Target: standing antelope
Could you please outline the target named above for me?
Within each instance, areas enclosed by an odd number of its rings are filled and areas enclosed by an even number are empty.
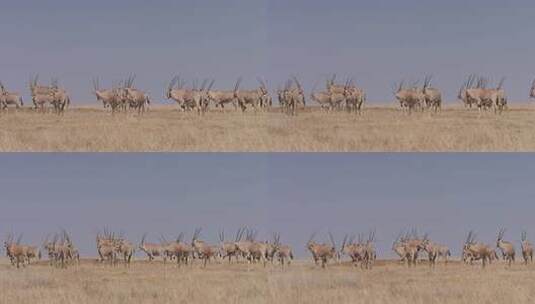
[[[501,228],[498,234],[496,243],[496,247],[500,249],[502,256],[508,263],[508,264],[510,268],[511,264],[515,261],[515,250],[514,245],[510,242],[502,240],[505,232],[505,229]]]
[[[198,239],[200,235],[201,229],[202,228],[197,228],[194,233],[192,239],[191,244],[196,254],[199,259],[203,260],[203,267],[206,267],[207,263],[210,259],[214,258],[218,252],[218,250],[217,246],[213,246],[209,245],[203,241]]]
[[[16,242],[13,242],[13,235],[9,234],[7,238],[4,242],[4,247],[6,254],[10,259],[12,265],[16,265],[19,269],[21,264],[25,268],[24,264],[27,259],[27,248],[20,244],[22,236],[20,236]]]
[[[284,267],[286,261],[286,265],[289,266],[291,261],[294,257],[293,255],[292,248],[288,245],[284,245],[280,243],[280,234],[276,233],[273,237],[274,238],[273,243],[272,251],[270,255],[274,256],[276,255],[281,267]]]
[[[527,239],[527,234],[524,230],[521,235],[521,246],[524,262],[527,266],[529,260],[529,262],[533,262],[533,252],[534,250],[532,245]]]
[[[252,90],[238,90],[241,83],[242,78],[239,78],[235,85],[234,92],[234,96],[238,102],[238,104],[242,110],[243,113],[246,109],[247,105],[251,105],[255,111],[255,113],[260,106],[262,101],[269,93],[266,87],[261,83],[258,89]]]
[[[316,243],[313,239],[314,239],[315,234],[313,234],[307,243],[307,248],[311,253],[313,257],[316,266],[320,260],[321,262],[321,267],[324,268],[330,259],[336,258],[337,254],[334,239],[331,233],[329,233],[329,237],[332,245],[324,244],[320,244]]]
[[[442,95],[440,91],[437,89],[430,86],[431,82],[432,76],[426,76],[424,80],[424,85],[422,90],[425,97],[425,104],[427,108],[431,108],[435,113],[441,110],[442,99]]]
[[[475,260],[482,260],[482,267],[485,268],[487,262],[491,262],[496,255],[495,251],[488,245],[475,241],[476,236],[473,231],[469,231],[467,238],[463,246],[463,260],[471,264]]]
[[[239,250],[236,244],[239,240],[239,239],[241,228],[237,231],[234,242],[225,242],[224,230],[221,230],[219,233],[220,244],[221,248],[220,247],[221,256],[223,259],[228,258],[228,262],[230,265],[231,261],[232,256],[233,257],[237,260],[237,256],[239,252]]]
[[[163,253],[164,249],[161,244],[151,243],[145,243],[146,235],[145,233],[142,237],[140,244],[138,248],[146,254],[149,259],[149,261],[152,261],[157,257],[163,256],[164,252]]]
[[[23,102],[22,95],[18,93],[14,92],[10,92],[6,90],[2,82],[0,82],[0,106],[1,106],[0,110],[5,109],[10,105],[15,105],[16,109],[18,109],[23,106]]]
[[[412,110],[418,107],[422,109],[425,102],[425,95],[420,89],[412,87],[408,88],[403,87],[404,82],[402,81],[397,88],[393,92],[396,99],[399,101],[401,109],[408,112],[408,114],[411,114]]]

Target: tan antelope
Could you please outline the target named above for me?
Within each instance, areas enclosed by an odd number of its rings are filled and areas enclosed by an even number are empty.
[[[442,95],[440,91],[436,88],[434,88],[430,86],[431,84],[432,76],[426,76],[424,80],[424,85],[422,90],[425,98],[425,104],[427,108],[431,108],[435,113],[441,110],[442,100]]]
[[[424,240],[419,238],[417,233],[415,229],[414,231],[413,229],[412,236],[408,238],[404,244],[404,251],[406,258],[408,268],[409,267],[414,266],[412,267],[416,266],[419,252],[421,251],[423,241]],[[425,234],[424,239],[428,236],[426,235]]]
[[[445,260],[445,264],[449,263],[448,262],[448,258],[452,255],[448,247],[432,242],[429,238],[425,237],[423,241],[420,245],[421,249],[427,253],[428,258],[430,267],[435,267],[437,261],[439,257],[443,257]]]
[[[59,83],[57,79],[53,79],[52,82],[51,87],[52,91],[51,94],[54,100],[53,103],[54,109],[57,115],[58,114],[62,114],[67,109],[70,104],[70,99],[69,95],[65,89],[59,87]]]
[[[529,263],[527,262],[533,262],[533,247],[531,243],[527,240],[527,234],[524,230],[521,234],[521,246],[523,258],[526,265]]]
[[[250,254],[250,248],[252,244],[255,237],[256,232],[254,230],[246,228],[242,228],[239,232],[239,236],[237,238],[238,241],[234,242],[238,250],[238,256],[240,256],[244,259],[249,263],[251,263],[252,262]],[[246,236],[244,240],[243,238],[243,234],[246,233]]]
[[[18,93],[14,92],[9,92],[4,86],[2,82],[0,82],[0,103],[1,109],[5,109],[10,105],[14,105],[17,109],[21,108],[23,106],[23,102],[22,95]]]
[[[482,267],[485,268],[486,264],[491,262],[496,255],[495,251],[493,250],[491,246],[475,241],[476,237],[473,231],[469,231],[467,238],[463,247],[463,260],[472,264],[473,261],[480,260],[482,261]]]
[[[235,238],[236,239],[232,242],[225,241],[225,237],[224,230],[221,230],[219,233],[221,258],[224,259],[228,258],[228,262],[230,265],[232,257],[234,257],[237,262],[237,257],[239,253],[239,249],[237,245],[235,244],[239,241],[240,233],[242,228],[240,228],[237,232]]]
[[[201,232],[201,228],[197,228],[194,233],[192,238],[191,245],[193,247],[195,254],[196,252],[197,257],[203,261],[203,267],[206,267],[208,261],[209,261],[217,255],[218,251],[218,247],[216,246],[212,246],[201,240],[199,240],[200,232]]]
[[[123,102],[131,108],[136,109],[139,115],[143,114],[145,111],[145,107],[150,105],[150,99],[147,93],[144,92],[133,87],[134,79],[135,79],[135,75],[129,77],[125,82],[124,87],[120,91],[120,96]]]
[[[25,267],[25,263],[27,259],[27,248],[19,243],[22,239],[22,235],[18,238],[16,242],[13,242],[13,235],[9,234],[7,238],[4,242],[4,247],[6,254],[9,258],[12,264],[18,268],[21,266]]]
[[[309,98],[319,104],[322,109],[327,111],[328,112],[334,109],[334,105],[331,102],[331,96],[329,92],[327,91],[314,92],[314,88],[313,88]]]
[[[515,250],[514,245],[510,242],[502,240],[505,232],[505,229],[502,228],[498,233],[496,244],[496,247],[500,250],[505,261],[507,261],[509,266],[510,267],[515,260]]]
[[[306,247],[312,255],[316,266],[320,260],[321,262],[321,267],[324,268],[330,259],[335,259],[337,256],[336,247],[333,236],[329,232],[329,237],[332,245],[324,244],[319,244],[314,241],[315,234],[313,234],[307,243]]]
[[[405,251],[405,244],[407,240],[407,238],[402,236],[402,232],[400,232],[400,233],[393,242],[392,245],[392,250],[398,255],[400,259],[400,263],[404,263],[407,257],[407,255]]]
[[[222,112],[223,112],[226,105],[230,104],[234,107],[234,111],[238,109],[238,103],[233,91],[217,90],[209,90],[207,94],[207,98],[212,102],[213,102],[216,108],[220,108]]]
[[[269,93],[266,87],[262,83],[258,88],[254,90],[238,90],[242,80],[240,77],[235,84],[234,92],[234,96],[243,112],[246,110],[248,105],[252,106],[255,112],[257,111],[261,104],[262,100],[266,98]]]
[[[283,266],[284,268],[285,262],[288,267],[289,266],[294,257],[293,252],[291,246],[282,244],[280,242],[280,234],[276,232],[273,236],[273,246],[271,249],[272,251],[268,254],[271,256],[271,260],[272,259],[276,256],[282,268]]]
[[[423,92],[419,89],[414,87],[404,88],[404,82],[402,81],[393,92],[395,97],[400,104],[401,109],[409,114],[416,108],[422,108],[425,103],[425,96]]]
[[[164,251],[163,253],[164,249],[161,244],[151,243],[147,243],[145,242],[146,236],[146,234],[144,234],[138,247],[141,251],[145,253],[149,259],[149,261],[153,261],[156,257],[163,257]]]
[[[181,232],[176,239],[176,241],[169,244],[166,248],[166,253],[171,257],[175,258],[178,266],[180,267],[181,263],[187,265],[189,259],[192,255],[195,249],[189,244],[182,242],[184,234]]]
[[[125,239],[121,236],[118,240],[117,238],[116,246],[116,250],[118,254],[118,255],[122,256],[123,261],[125,265],[126,266],[130,266],[133,257],[135,252],[135,246],[129,241]]]
[[[297,114],[297,110],[299,106],[305,107],[306,103],[304,91],[300,83],[296,77],[292,75],[293,84],[295,84],[294,88],[291,81],[289,81],[287,86],[283,94],[284,103],[286,111],[286,114],[295,116]]]
[[[109,89],[100,89],[99,82],[99,78],[93,78],[93,93],[95,94],[97,101],[102,102],[104,109],[110,108],[113,114],[122,104],[122,101],[120,97],[120,93],[118,88],[113,87]]]
[[[189,106],[193,103],[193,90],[185,88],[185,84],[178,75],[173,78],[169,84],[165,93],[166,98],[174,100],[182,111],[186,111]]]
[[[344,93],[346,102],[346,107],[349,113],[353,112],[356,114],[362,114],[362,107],[364,103],[366,100],[366,94],[362,88],[355,87],[350,84]]]
[[[209,92],[214,83],[213,79],[207,87],[208,80],[204,80],[199,90],[195,89],[192,92],[192,99],[194,106],[197,111],[198,114],[201,115],[207,112],[209,105],[210,100],[209,96]]]

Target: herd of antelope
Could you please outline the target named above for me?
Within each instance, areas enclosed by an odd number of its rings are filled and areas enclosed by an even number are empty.
[[[175,240],[169,241],[162,235],[159,242],[147,242],[144,234],[138,246],[126,239],[123,234],[116,234],[106,230],[96,235],[96,250],[98,254],[98,262],[113,265],[121,263],[129,267],[136,251],[141,252],[147,256],[148,262],[160,258],[163,262],[174,261],[178,267],[191,264],[197,259],[204,268],[213,260],[250,264],[259,263],[266,267],[267,263],[278,264],[282,267],[289,266],[294,257],[291,245],[281,243],[279,233],[273,233],[271,240],[257,240],[257,230],[246,228],[238,229],[233,239],[226,239],[224,230],[219,231],[219,243],[211,244],[201,238],[201,229],[197,228],[194,232],[190,242],[184,240],[184,233],[180,233]],[[322,268],[333,262],[339,264],[346,256],[354,267],[365,269],[371,269],[376,261],[377,255],[375,247],[375,231],[371,231],[366,239],[363,234],[344,236],[341,246],[337,248],[333,235],[328,233],[330,243],[314,241],[316,234],[312,234],[305,246],[316,265]],[[41,247],[21,244],[22,234],[15,240],[13,233],[9,234],[4,242],[5,253],[14,267],[25,267],[33,260],[42,258],[41,251],[45,252],[48,257],[50,265],[60,268],[79,264],[80,256],[68,233],[64,229],[51,238],[47,236]],[[443,259],[446,266],[452,255],[449,247],[431,240],[426,233],[421,238],[414,229],[404,234],[400,233],[392,243],[392,250],[399,258],[399,263],[405,263],[410,268],[418,264],[419,255],[425,253],[429,266],[434,268],[438,260]],[[471,264],[480,261],[483,268],[502,257],[509,267],[515,262],[516,249],[513,243],[504,239],[505,229],[499,229],[495,246],[476,241],[476,235],[473,231],[469,232],[461,250],[462,263]],[[527,239],[527,233],[522,231],[520,246],[522,256],[525,264],[533,262],[533,246]]]
[[[211,105],[224,111],[226,106],[231,106],[236,110],[240,109],[244,113],[249,107],[255,111],[271,107],[273,102],[265,81],[258,77],[259,87],[251,89],[240,89],[242,78],[238,79],[233,90],[213,90],[214,80],[204,80],[200,85],[194,80],[189,88],[180,76],[176,76],[171,79],[164,92],[164,99],[175,101],[181,111],[194,111],[200,115],[205,113]],[[104,108],[112,112],[133,110],[142,115],[151,103],[149,93],[134,87],[135,75],[128,78],[106,89],[100,87],[98,78],[93,79],[93,93]],[[343,83],[336,83],[336,74],[326,80],[325,90],[316,92],[314,87],[308,97],[326,111],[341,110],[360,114],[367,97],[363,89],[354,85],[352,79],[348,79]],[[468,108],[477,107],[480,112],[493,109],[495,113],[501,113],[507,106],[507,97],[503,88],[504,78],[494,87],[490,87],[488,79],[480,76],[470,75],[460,88],[457,97]],[[442,94],[440,90],[431,86],[431,76],[426,76],[420,88],[417,82],[405,87],[403,80],[394,87],[393,94],[399,105],[401,110],[410,113],[414,110],[430,110],[437,113],[442,107]],[[66,90],[60,87],[57,79],[53,79],[49,85],[38,84],[38,76],[30,77],[29,86],[34,110],[45,112],[49,109],[58,114],[64,113],[70,103],[70,97]],[[282,112],[291,115],[296,115],[298,110],[306,106],[306,96],[302,86],[296,77],[291,77],[284,85],[275,91]],[[23,100],[21,94],[7,90],[0,81],[0,111],[6,110],[8,106],[23,107]],[[535,99],[535,79],[531,87],[529,97]]]

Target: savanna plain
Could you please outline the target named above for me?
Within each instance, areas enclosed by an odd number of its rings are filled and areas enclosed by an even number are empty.
[[[379,260],[373,269],[365,271],[346,264],[332,264],[326,269],[317,268],[308,260],[298,260],[285,269],[269,264],[265,269],[260,265],[213,263],[204,268],[198,265],[178,267],[171,263],[136,261],[128,268],[121,265],[112,267],[100,264],[90,259],[83,260],[80,265],[59,269],[48,266],[45,260],[18,270],[10,265],[8,259],[1,259],[0,264],[0,303],[194,303],[457,303],[533,303],[535,299],[535,265],[524,266],[519,263],[508,268],[502,263],[493,264],[484,269],[479,265],[470,266],[454,261],[445,266],[442,262],[433,270],[423,263],[411,269],[391,260]]]
[[[36,113],[31,109],[10,110],[0,115],[0,151],[208,151],[379,151],[535,151],[535,106],[527,104],[513,104],[501,115],[495,115],[491,111],[480,114],[474,109],[469,110],[461,106],[446,106],[440,113],[414,112],[410,116],[393,106],[370,106],[365,108],[360,116],[341,111],[328,113],[316,107],[308,107],[294,116],[285,115],[275,107],[266,112],[242,112],[212,110],[201,116],[193,112],[184,113],[171,106],[155,106],[142,115],[131,113],[118,113],[113,115],[98,106],[72,107],[62,115]]]

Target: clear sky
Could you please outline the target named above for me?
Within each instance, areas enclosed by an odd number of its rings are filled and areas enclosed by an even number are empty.
[[[443,89],[446,100],[453,101],[461,82],[470,72],[487,75],[496,81],[503,76],[507,77],[505,85],[511,101],[526,101],[530,83],[535,74],[535,61],[533,57],[535,29],[535,2],[527,0],[452,0],[448,1],[398,0],[355,1],[349,0],[318,1],[314,0],[232,0],[160,1],[120,0],[112,1],[20,0],[3,3],[0,13],[0,78],[8,87],[28,95],[26,84],[30,74],[38,73],[45,82],[54,75],[66,86],[77,103],[91,101],[91,77],[101,76],[101,85],[109,85],[131,73],[137,74],[137,86],[149,91],[154,100],[161,101],[165,84],[176,72],[188,79],[210,77],[216,78],[216,88],[231,88],[239,75],[245,77],[244,88],[256,85],[256,76],[265,77],[273,90],[292,73],[300,77],[306,89],[310,90],[317,82],[321,88],[328,73],[338,73],[341,79],[350,75],[367,90],[370,103],[392,101],[391,87],[395,81],[421,79],[428,73],[434,75],[435,85]]]
[[[331,230],[339,243],[345,233],[357,233],[377,229],[377,245],[380,257],[391,257],[391,241],[401,229],[417,228],[420,232],[428,232],[432,238],[450,246],[456,256],[468,230],[475,229],[481,241],[493,244],[499,227],[507,228],[506,238],[517,243],[524,228],[535,242],[534,204],[535,156],[526,154],[199,154],[0,154],[0,182],[2,189],[0,199],[0,234],[2,238],[10,231],[24,234],[24,241],[40,244],[47,234],[66,227],[85,256],[96,256],[94,241],[97,230],[107,227],[116,231],[124,231],[129,238],[137,243],[145,232],[151,241],[157,241],[161,233],[172,239],[182,230],[189,238],[196,227],[203,227],[202,237],[211,242],[218,242],[218,229],[224,229],[230,238],[240,226],[246,225],[258,229],[260,239],[269,238],[272,232],[281,232],[282,241],[292,245],[299,256],[308,256],[303,247],[313,231],[318,233],[317,241],[328,241],[327,232]]]

